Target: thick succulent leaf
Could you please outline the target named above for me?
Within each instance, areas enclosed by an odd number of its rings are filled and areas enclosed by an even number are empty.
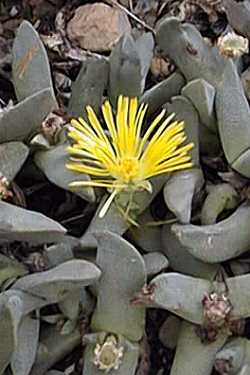
[[[200,279],[176,273],[165,273],[167,274],[162,274],[156,277],[150,282],[149,287],[153,287],[152,298],[150,305],[152,307],[162,308],[168,310],[184,319],[197,324],[202,324],[203,320],[203,310],[202,301],[205,294],[209,292],[211,285],[208,280]]]
[[[137,341],[141,339],[144,331],[145,307],[136,307],[131,305],[130,301],[134,296],[144,285],[146,281],[146,274],[145,265],[142,257],[136,249],[129,243],[116,234],[108,232],[104,232],[96,234],[98,242],[97,263],[102,271],[102,276],[98,284],[98,290],[97,305],[92,318],[91,326],[93,331],[101,331],[112,332],[123,335],[127,338],[133,341]]]
[[[16,260],[6,256],[2,254],[0,254],[0,286],[6,281],[9,279],[14,278],[25,275],[28,272],[24,265]]]
[[[191,214],[191,209],[193,196],[196,191],[200,190],[203,184],[203,174],[198,168],[186,171],[181,171],[174,174],[171,177],[166,183],[164,190],[164,195],[165,201],[169,208],[177,217],[180,222],[186,223],[190,222]],[[176,114],[176,118],[180,121],[184,120],[185,126],[185,132],[187,136],[187,142],[194,142],[194,147],[190,153],[192,160],[194,166],[199,166],[199,121],[198,114],[192,103],[186,98],[182,96],[172,98],[171,103],[168,103],[167,108],[168,112]]]
[[[107,197],[105,196],[101,202],[87,230],[81,238],[81,243],[83,248],[97,248],[97,243],[93,233],[105,231],[108,231],[116,233],[120,235],[124,234],[131,224],[126,219],[119,211],[115,203],[113,202],[110,207],[108,211],[103,218],[99,218],[99,213],[102,207],[106,201]],[[169,175],[164,175],[152,179],[151,181],[153,189],[152,195],[146,191],[135,193],[134,202],[139,206],[138,214],[142,213],[151,203],[154,198],[159,192],[169,177]]]
[[[44,89],[50,88],[52,91],[53,88],[48,57],[44,46],[43,45],[37,32],[29,22],[25,20],[21,24],[17,32],[13,47],[13,59],[12,70],[14,83],[17,99],[22,100]]]
[[[102,200],[99,207],[96,212],[89,226],[86,231],[81,238],[81,244],[83,249],[96,248],[97,246],[97,242],[95,237],[93,233],[98,232],[105,231],[107,230],[121,235],[126,232],[130,224],[126,222],[125,218],[121,215],[116,206],[115,203],[111,204],[110,208],[103,218],[99,218],[99,213],[107,198],[106,194]]]
[[[60,224],[42,214],[32,211],[1,201],[0,202],[0,235],[2,240],[15,241],[26,241],[37,244],[55,242],[62,240],[66,231]]]
[[[81,293],[80,289],[75,289],[77,290],[72,290],[70,293],[66,298],[59,302],[59,304],[58,304],[60,309],[64,315],[66,317],[72,321],[76,321],[78,317],[80,305],[80,301]]]
[[[184,77],[178,72],[175,72],[169,76],[169,77],[155,85],[144,93],[141,97],[140,102],[143,103],[148,103],[148,108],[147,113],[150,114],[154,113],[158,109],[164,104],[170,101],[171,97],[178,95],[185,83]]]
[[[139,356],[139,346],[134,343],[130,343],[127,347],[121,360],[121,364],[118,369],[109,371],[109,375],[134,375],[137,367]],[[95,345],[91,344],[88,344],[85,350],[84,355],[84,365],[82,375],[100,375],[102,372],[93,364],[94,356],[94,351]]]
[[[212,371],[217,351],[222,347],[225,342],[227,338],[227,334],[220,334],[214,342],[207,344],[201,343],[201,339],[196,334],[197,327],[187,322],[182,322],[182,324],[178,339],[177,348],[172,368],[171,369],[171,375],[210,375]]]
[[[186,96],[193,104],[199,114],[201,120],[203,124],[207,126],[211,131],[216,132],[217,130],[217,124],[215,112],[215,94],[216,92],[214,87],[203,79],[195,79],[187,84],[182,90],[182,95]]]
[[[2,338],[0,345],[0,374],[2,374],[9,363],[11,359],[13,353],[17,345],[18,330],[19,326],[23,313],[23,300],[17,294],[7,295],[3,293],[0,296],[0,334]]]
[[[230,26],[240,34],[248,38],[250,37],[250,29],[249,25],[250,21],[250,9],[249,2],[247,1],[242,1],[242,4],[239,4],[233,0],[228,0],[223,4],[224,6],[225,11]]]
[[[250,174],[249,164],[250,158],[250,150],[246,150],[239,156],[237,160],[235,160],[232,164],[232,168],[240,173],[245,176],[249,178]]]
[[[42,133],[38,133],[31,139],[29,143],[30,147],[32,147],[36,150],[37,149],[49,150],[51,147],[49,140],[45,138],[45,137]]]
[[[218,184],[214,186],[208,194],[203,204],[201,212],[201,221],[202,225],[207,225],[216,223],[217,217],[226,209],[232,209],[236,207],[239,199],[236,190],[230,184],[222,183],[223,184]]]
[[[141,71],[141,88],[142,92],[143,92],[145,85],[146,76],[147,76],[151,63],[153,57],[154,45],[154,39],[152,33],[148,32],[147,33],[143,33],[135,42],[135,47],[137,52],[140,59]]]
[[[36,152],[34,159],[36,164],[44,173],[51,182],[64,189],[69,190],[69,183],[73,181],[78,181],[82,180],[85,181],[90,180],[89,176],[81,173],[77,173],[70,171],[66,169],[65,165],[69,160],[69,156],[66,151],[67,143],[61,144],[54,147],[49,150],[45,150]],[[94,188],[88,187],[74,192],[82,198],[92,202],[95,200]]]
[[[232,314],[233,316],[243,318],[250,317],[250,287],[249,289],[250,275],[248,274],[244,275],[242,275],[230,278],[227,279],[226,282],[228,290],[228,294],[230,302],[232,303],[233,309]]]
[[[169,261],[171,267],[174,271],[182,273],[196,277],[203,278],[210,280],[213,280],[218,270],[219,266],[220,265],[214,264],[205,263],[199,260],[189,253],[188,249],[182,245],[179,239],[172,233],[171,229],[171,225],[164,225],[162,228],[162,244],[163,248],[162,250],[166,255]]]
[[[139,55],[137,51],[137,47],[135,42],[133,38],[130,34],[124,34],[120,39],[116,46],[113,49],[110,56],[110,65],[109,88],[109,96],[111,100],[112,105],[115,107],[118,96],[121,94],[132,97],[136,96],[140,96],[143,90],[143,82],[144,80],[141,74],[141,60]]]
[[[173,174],[170,178],[166,183],[163,191],[164,193],[164,200],[168,207],[175,215],[180,222],[185,224],[190,222],[191,218],[192,203],[193,197],[196,192],[200,191],[204,183],[204,180],[202,170],[199,168],[194,168],[184,171],[179,171]]]
[[[38,343],[39,335],[40,319],[33,319],[29,316],[25,316],[22,320],[19,327],[17,335],[17,346],[15,350],[11,359],[11,368],[14,375],[27,375],[29,374],[35,359]]]
[[[48,247],[47,250],[47,254],[49,265],[50,267],[54,267],[66,261],[70,260],[74,258],[74,255],[72,250],[74,246],[74,245],[69,243],[65,241],[66,242],[59,243]]]
[[[90,59],[84,62],[75,82],[73,83],[72,88],[72,92],[71,97],[69,103],[68,111],[69,115],[74,117],[83,116],[86,120],[86,113],[85,109],[87,105],[91,105],[98,114],[102,101],[103,93],[108,83],[109,65],[108,61],[105,59],[100,59],[96,60]]]
[[[6,291],[1,293],[1,298],[4,298],[4,301],[9,301],[14,300],[23,301],[18,305],[22,306],[20,308],[20,312],[22,316],[22,317],[27,315],[28,314],[32,311],[40,308],[46,305],[46,301],[40,298],[31,295],[22,291],[13,289],[10,289]]]
[[[244,89],[244,92],[248,100],[250,99],[250,86],[249,82],[250,84],[249,78],[250,80],[250,67],[249,67],[243,71],[240,77],[241,79],[242,84]]]
[[[12,318],[10,310],[3,304],[1,302],[0,309],[0,333],[2,338],[3,338],[0,343],[0,374],[3,374],[4,371],[8,365],[11,359],[12,354],[15,348],[15,335]]]
[[[210,46],[206,43],[200,33],[195,26],[187,23],[183,23],[180,19],[173,17],[168,17],[160,21],[157,27],[156,34],[156,40],[159,46],[166,56],[172,59],[184,75],[187,80],[190,81],[194,79],[201,78],[205,80],[213,86],[217,87],[221,80],[221,76],[224,68],[224,58],[219,54],[217,49]]]
[[[143,257],[145,264],[147,276],[151,276],[155,275],[168,268],[169,263],[168,260],[165,255],[159,252],[152,252],[154,253],[149,253],[143,256]]]
[[[227,159],[230,164],[236,162],[239,157],[249,150],[250,126],[250,111],[248,102],[245,96],[242,84],[235,65],[232,60],[228,60],[224,69],[222,84],[218,88],[216,98],[216,106],[218,121],[219,132],[224,152]],[[249,163],[243,163],[243,165],[237,164],[237,171],[246,176],[246,177],[250,177],[250,172]]]
[[[183,96],[177,96],[172,98],[170,103],[167,104],[167,112],[176,114],[175,118],[179,121],[184,121],[185,125],[185,133],[187,137],[187,142],[194,142],[194,148],[190,151],[190,155],[194,166],[199,166],[199,118],[198,113],[192,103],[188,99]]]
[[[30,137],[40,129],[42,122],[49,113],[54,110],[57,106],[56,100],[52,91],[49,87],[38,92],[22,101],[16,105],[5,111],[0,118],[0,143],[11,141],[21,141],[25,140]]]
[[[196,225],[184,225],[174,224],[172,227],[173,232],[178,238],[182,245],[195,257],[207,263],[215,263],[224,261],[235,257],[250,249],[249,227],[248,225],[250,218],[250,206],[243,204],[230,216],[226,219],[218,223],[211,225],[200,226]]]
[[[10,181],[12,181],[21,168],[26,159],[28,155],[29,151],[28,147],[21,142],[6,142],[8,143],[0,144],[0,173],[4,176]]]
[[[77,319],[72,320],[70,319],[66,319],[66,320],[63,324],[60,330],[61,334],[63,335],[67,335],[74,331],[75,329],[78,325],[78,320],[79,320],[77,316]]]
[[[71,353],[81,342],[81,335],[78,327],[68,335],[62,335],[59,331],[57,327],[53,326],[52,327],[44,328],[41,333],[40,345],[39,345],[35,362],[33,367],[29,375],[43,375],[55,364],[61,360],[67,355]]]
[[[92,263],[82,260],[70,260],[50,270],[34,274],[27,275],[20,279],[14,284],[13,288],[27,292],[37,297],[45,299],[48,303],[56,303],[63,300],[71,291],[93,283],[97,281],[101,274],[101,271]]]

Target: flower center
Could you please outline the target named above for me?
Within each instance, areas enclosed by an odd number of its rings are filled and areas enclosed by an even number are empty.
[[[107,344],[107,347],[104,347],[100,355],[100,362],[105,366],[111,366],[115,363],[116,359],[116,354],[114,350],[111,346]]]
[[[119,167],[119,173],[122,178],[123,181],[126,182],[131,182],[135,176],[136,177],[138,175],[139,167],[139,163],[137,159],[131,158],[126,158],[122,160],[121,161]]]

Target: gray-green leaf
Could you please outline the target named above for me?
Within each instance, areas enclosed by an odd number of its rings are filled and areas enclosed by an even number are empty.
[[[53,91],[53,87],[48,57],[44,46],[37,32],[31,24],[25,20],[21,24],[17,32],[13,47],[13,63],[12,67],[13,77],[16,94],[19,100],[24,99],[44,89],[50,88]]]
[[[54,147],[49,150],[41,151],[36,152],[34,159],[39,168],[40,168],[51,182],[64,189],[69,190],[69,183],[75,181],[86,181],[90,180],[89,176],[81,173],[73,172],[68,170],[65,165],[69,160],[69,156],[66,151],[67,143],[61,144]],[[93,187],[87,187],[75,191],[75,193],[84,199],[91,202],[95,202],[95,193]]]
[[[136,293],[144,286],[146,279],[146,274],[145,265],[142,257],[138,251],[129,243],[116,234],[108,232],[96,234],[98,244],[97,263],[102,271],[102,276],[98,284],[98,290],[97,305],[92,318],[91,328],[95,331],[101,331],[112,332],[123,335],[127,338],[133,341],[141,340],[144,330],[145,311],[144,307],[136,307],[131,305],[130,301]]]
[[[1,201],[0,202],[0,236],[2,240],[15,241],[13,240],[22,241],[27,241],[35,244],[62,241],[66,231],[60,224],[44,215],[37,212],[27,210],[23,208]]]
[[[50,270],[34,274],[27,275],[20,279],[14,284],[13,288],[27,292],[33,295],[44,299],[49,303],[57,303],[67,297],[71,291],[93,283],[99,279],[101,272],[94,264],[83,260],[70,260]]]
[[[11,368],[14,375],[27,375],[29,374],[35,359],[38,343],[39,335],[40,319],[33,319],[29,316],[25,316],[22,320],[18,330],[17,345],[12,357],[11,362]]]
[[[28,147],[21,142],[6,142],[8,143],[0,144],[0,173],[4,176],[10,181],[12,181],[21,168],[26,159],[28,155],[29,151]]]
[[[11,141],[22,141],[26,140],[31,137],[34,133],[38,132],[41,126],[42,122],[50,112],[54,110],[57,106],[57,102],[51,89],[49,88],[45,88],[22,101],[9,109],[3,111],[2,115],[0,118],[0,143]]]

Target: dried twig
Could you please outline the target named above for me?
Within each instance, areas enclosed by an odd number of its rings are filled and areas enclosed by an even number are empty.
[[[131,12],[125,7],[118,3],[118,1],[114,0],[104,0],[108,3],[113,6],[115,6],[124,11],[127,15],[133,19],[138,23],[142,25],[144,28],[149,30],[154,34],[155,34],[155,30],[150,26],[138,17]]]

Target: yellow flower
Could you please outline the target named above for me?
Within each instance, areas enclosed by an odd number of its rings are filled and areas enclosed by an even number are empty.
[[[138,99],[120,96],[118,100],[116,119],[114,119],[110,102],[106,101],[102,106],[102,111],[108,132],[103,127],[90,106],[86,107],[89,123],[82,118],[72,119],[68,134],[74,142],[67,150],[71,156],[71,161],[65,165],[70,170],[90,175],[94,178],[90,181],[78,181],[70,183],[71,187],[103,187],[112,192],[98,216],[103,217],[115,196],[122,191],[130,191],[146,190],[152,193],[152,184],[148,181],[151,177],[170,172],[192,167],[191,157],[187,154],[193,147],[193,143],[182,145],[186,139],[183,122],[173,121],[174,113],[166,118],[164,109],[149,126],[142,136],[142,127],[147,108],[146,104],[138,105]]]

